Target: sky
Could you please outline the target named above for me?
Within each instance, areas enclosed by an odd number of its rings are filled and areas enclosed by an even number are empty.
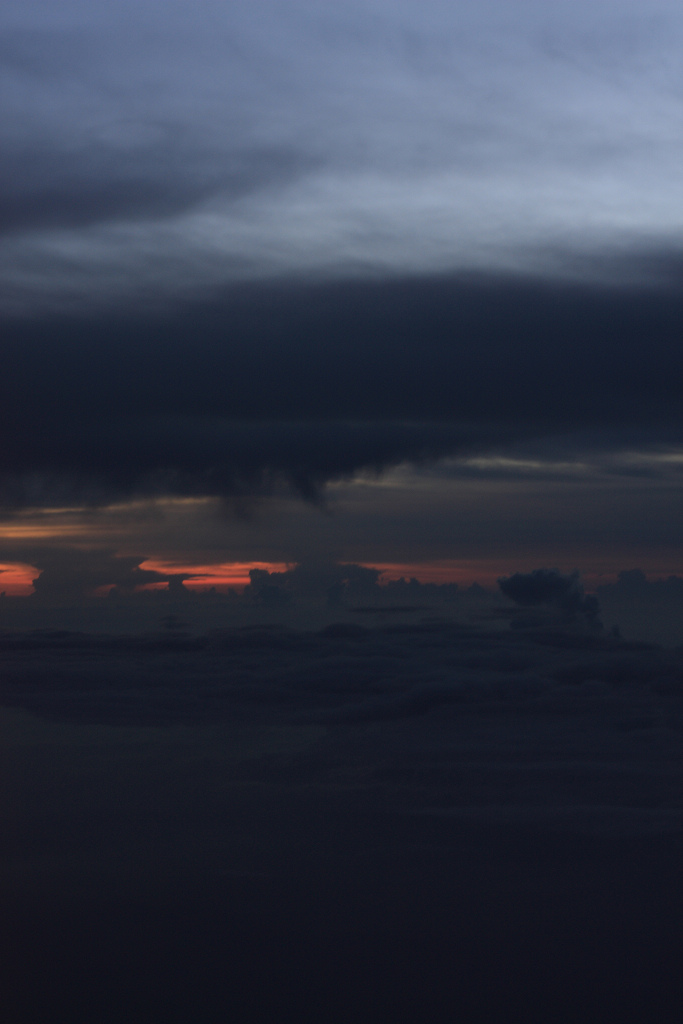
[[[0,7],[0,953],[3,1015],[19,1024],[48,1021],[346,1024],[357,1019],[415,1022],[679,1021],[681,1004],[683,765],[683,345],[683,9],[668,0],[63,0],[5,0]]]
[[[683,209],[680,190],[683,14],[674,2],[420,2],[179,2],[7,2],[0,14],[2,137],[0,164],[0,314],[4,341],[0,410],[0,591],[26,596],[48,565],[84,582],[67,593],[100,594],[121,583],[121,563],[161,585],[180,575],[189,586],[249,584],[249,570],[350,563],[381,568],[384,577],[493,585],[500,575],[546,567],[579,571],[592,589],[638,567],[652,582],[683,573],[680,533],[683,459],[681,436]]]

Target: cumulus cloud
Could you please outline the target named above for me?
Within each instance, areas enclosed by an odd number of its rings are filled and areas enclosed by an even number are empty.
[[[318,605],[333,608],[359,601],[384,597],[386,588],[379,588],[380,570],[353,564],[342,564],[309,558],[284,572],[271,572],[261,569],[252,569],[249,574],[251,583],[245,591],[245,600],[272,607],[283,606],[292,602],[311,602]]]
[[[592,595],[585,595],[578,571],[565,576],[556,569],[547,569],[543,568],[527,573],[516,573],[509,577],[499,579],[498,583],[502,593],[521,606],[530,607],[545,605],[557,609],[569,617],[583,616],[589,621],[596,624],[600,610],[598,599]]]
[[[34,594],[31,600],[39,604],[81,604],[99,588],[105,587],[116,588],[118,592],[131,593],[137,588],[146,584],[169,581],[170,577],[155,571],[139,568],[143,558],[122,556],[105,549],[83,551],[78,549],[49,547],[33,552],[29,561],[41,571],[33,582]]]

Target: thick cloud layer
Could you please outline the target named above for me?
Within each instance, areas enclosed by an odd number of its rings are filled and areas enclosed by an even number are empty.
[[[37,504],[61,495],[102,501],[138,493],[226,494],[263,488],[281,476],[309,495],[326,480],[411,459],[505,451],[543,441],[547,454],[573,458],[585,450],[670,446],[680,438],[681,416],[678,383],[683,374],[679,337],[682,308],[679,296],[668,291],[565,287],[493,279],[420,281],[288,288],[257,287],[219,299],[171,307],[164,315],[39,319],[5,324],[1,425],[9,440],[0,455],[4,503]]]
[[[418,759],[435,753],[426,737],[458,733],[480,715],[507,741],[524,720],[578,756],[583,728],[589,725],[593,744],[598,734],[627,745],[635,762],[642,756],[638,735],[655,735],[669,748],[678,742],[683,684],[681,653],[633,643],[578,627],[551,627],[492,631],[468,624],[426,618],[419,622],[371,628],[345,622],[334,623],[317,632],[304,632],[271,624],[216,630],[202,637],[172,630],[129,637],[59,631],[3,632],[0,638],[4,664],[1,694],[3,705],[21,707],[53,719],[135,725],[229,721],[261,712],[282,723],[355,724],[410,719],[417,730],[410,735],[375,734],[380,762],[382,744],[409,744]],[[563,731],[555,736],[554,722],[560,720]]]

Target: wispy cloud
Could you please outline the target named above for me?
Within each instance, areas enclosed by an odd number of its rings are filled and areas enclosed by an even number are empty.
[[[4,154],[0,172],[0,212],[7,236],[1,249],[6,309],[109,302],[120,296],[141,301],[229,281],[276,276],[420,273],[458,269],[501,269],[576,277],[635,277],[654,272],[642,255],[681,251],[683,212],[678,185],[681,93],[677,58],[683,27],[679,9],[664,0],[643,8],[609,2],[555,5],[487,3],[343,3],[332,10],[317,3],[200,4],[189,19],[185,4],[63,4],[56,12],[33,0],[4,8],[0,49],[4,62]]]

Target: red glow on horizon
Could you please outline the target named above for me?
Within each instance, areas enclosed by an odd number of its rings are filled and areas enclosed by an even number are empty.
[[[40,571],[34,567],[24,563],[0,563],[0,593],[4,592],[8,596],[28,596],[33,593],[33,580],[38,576]]]
[[[615,568],[613,560],[605,564],[584,562],[583,569],[580,564],[566,564],[555,559],[529,558],[516,557],[507,559],[446,561],[399,563],[362,562],[363,567],[378,569],[381,573],[380,584],[403,578],[407,580],[413,578],[422,583],[446,584],[454,583],[462,587],[468,587],[474,583],[487,588],[497,590],[499,578],[519,573],[527,573],[542,567],[558,568],[562,572],[568,574],[579,568],[581,583],[589,593],[602,585],[616,583],[621,569],[641,568],[649,582],[665,579],[672,575],[682,575],[681,567],[677,565],[648,564],[647,559],[624,560],[625,564]]]
[[[545,566],[556,567],[563,573],[572,573],[578,565],[559,563],[557,559],[523,558],[517,557],[498,559],[446,560],[423,562],[358,562],[362,567],[376,569],[381,573],[379,581],[380,585],[403,578],[409,580],[413,578],[422,584],[431,583],[439,585],[453,583],[465,588],[475,583],[490,589],[497,590],[499,578],[519,572],[526,573]],[[210,564],[175,563],[152,559],[141,563],[141,568],[157,571],[166,575],[186,575],[184,586],[192,590],[201,591],[214,587],[221,592],[230,589],[240,591],[250,584],[249,570],[259,569],[274,573],[282,573],[292,569],[296,563],[258,561]],[[609,563],[586,564],[580,572],[582,582],[587,591],[593,591],[602,584],[616,583],[621,566],[616,569],[611,558]],[[636,559],[641,565],[626,564],[625,568],[642,568],[650,582],[672,575],[683,574],[679,566],[648,565],[645,559]],[[144,589],[164,589],[168,585],[164,582],[145,584]]]
[[[464,561],[446,561],[415,563],[362,563],[365,567],[377,569],[381,572],[380,583],[385,583],[403,578],[407,581],[415,578],[419,583],[448,584],[455,584],[466,587],[475,582],[484,587],[496,587],[498,578],[508,573],[499,561],[489,562],[479,560],[470,562]]]
[[[423,562],[343,562],[339,564],[357,564],[380,571],[380,585],[403,578],[407,581],[414,578],[423,584],[455,584],[464,589],[475,583],[496,591],[498,579],[518,572],[527,573],[542,567],[558,568],[562,573],[570,573],[579,567],[581,582],[587,592],[594,592],[600,585],[616,583],[620,571],[639,568],[650,583],[673,576],[683,577],[683,565],[665,558],[641,557],[631,555],[618,559],[605,557],[603,561],[577,558],[576,562],[560,561],[552,557],[511,557],[500,559],[447,560]],[[219,592],[242,592],[250,583],[249,571],[257,569],[273,573],[283,573],[294,568],[296,563],[258,561],[200,564],[188,562],[176,563],[159,559],[149,559],[140,564],[142,569],[156,571],[165,576],[184,575],[184,587],[198,593],[214,588]],[[0,592],[11,598],[28,597],[34,593],[33,580],[40,575],[40,570],[26,563],[0,563]],[[168,582],[163,580],[136,587],[137,591],[157,591],[168,589]],[[113,583],[99,586],[92,596],[104,598],[113,587]]]
[[[199,591],[214,587],[219,591],[224,591],[229,589],[242,590],[250,583],[249,571],[259,569],[274,573],[286,572],[292,564],[258,561],[214,564],[210,565],[180,564],[151,559],[141,562],[140,569],[155,571],[167,575],[182,575],[188,577],[183,581],[186,588]],[[168,585],[164,582],[145,584],[142,589],[165,589]]]

